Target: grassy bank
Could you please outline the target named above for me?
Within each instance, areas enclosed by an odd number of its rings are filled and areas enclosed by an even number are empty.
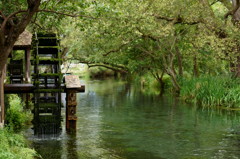
[[[204,106],[209,106],[214,107],[219,106],[227,108],[240,108],[240,80],[225,76],[218,76],[214,77],[210,76],[201,76],[203,77],[189,79],[187,80],[181,80],[181,90],[180,94],[181,98],[185,100],[186,101],[195,102],[200,104]]]
[[[0,130],[0,159],[33,159],[36,154],[35,150],[29,148],[26,140],[22,134],[20,133],[23,128],[24,128],[26,124],[30,122],[32,118],[30,112],[23,109],[24,105],[21,100],[21,98],[16,95],[8,95],[6,98],[6,105],[8,108],[6,114],[6,123],[5,128],[1,129]]]

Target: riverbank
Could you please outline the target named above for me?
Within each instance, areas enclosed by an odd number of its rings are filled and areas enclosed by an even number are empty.
[[[198,77],[178,78],[178,82],[180,87],[180,91],[178,97],[182,100],[188,103],[195,103],[204,107],[220,108],[224,109],[235,110],[240,110],[240,79],[232,77],[228,75],[214,76],[205,75]],[[138,77],[134,79],[135,83],[141,86],[143,92],[154,94],[161,94],[162,91],[168,94],[175,96],[174,88],[170,79],[166,74],[162,80],[164,84],[164,87],[161,87],[160,82],[154,78],[150,76],[144,75],[145,76]],[[164,90],[160,89],[164,88]]]
[[[22,134],[18,133],[15,133],[7,128],[2,128],[4,129],[0,129],[0,158],[3,159],[33,159],[36,155],[37,154],[35,150],[31,149],[28,144],[27,141]]]
[[[35,150],[30,148],[29,144],[24,136],[21,132],[25,126],[31,122],[32,118],[31,112],[29,111],[24,110],[24,105],[21,99],[18,95],[6,95],[6,105],[8,109],[7,108],[6,117],[6,123],[4,127],[0,129],[0,158],[3,159],[32,159],[37,156],[37,154]]]
[[[181,85],[181,90],[180,95],[181,99],[182,99],[187,102],[193,102],[199,104],[203,106],[214,107],[228,108],[233,110],[237,108],[240,108],[240,79],[236,78],[232,78],[228,76],[200,76],[202,77],[187,79],[189,80],[182,80],[180,81]]]

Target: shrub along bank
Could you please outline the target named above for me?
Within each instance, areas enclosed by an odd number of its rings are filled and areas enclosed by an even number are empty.
[[[23,106],[24,108],[24,105],[21,100],[21,98],[16,95],[8,95],[6,100],[7,102],[6,104],[8,108],[6,114],[6,124],[5,128],[1,129],[0,130],[0,159],[33,159],[36,154],[35,150],[28,148],[28,144],[27,144],[26,140],[22,134],[20,134],[21,129],[32,119],[31,114],[30,112],[24,111]]]
[[[14,132],[6,128],[2,129],[0,129],[0,158],[3,159],[30,159],[35,158],[33,157],[37,155],[36,154],[35,150],[28,148],[27,142],[23,136],[24,135],[14,133]]]

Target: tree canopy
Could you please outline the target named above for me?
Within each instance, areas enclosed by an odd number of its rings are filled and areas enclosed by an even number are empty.
[[[140,73],[149,72],[156,78],[160,80],[163,74],[167,74],[171,77],[174,87],[179,91],[178,77],[187,74],[198,76],[203,73],[214,74],[218,74],[234,72],[236,75],[240,75],[239,54],[239,23],[240,14],[239,5],[239,0],[175,0],[171,1],[165,0],[102,0],[97,1],[91,0],[83,1],[67,0],[59,0],[55,1],[49,0],[4,0],[0,2],[0,22],[1,27],[0,34],[0,69],[2,69],[7,57],[19,35],[28,25],[32,30],[39,31],[58,31],[62,37],[67,59],[76,59],[80,62],[88,64],[90,67],[97,66],[101,66],[125,73]]]

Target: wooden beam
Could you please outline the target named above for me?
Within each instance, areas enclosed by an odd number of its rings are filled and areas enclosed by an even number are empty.
[[[33,84],[5,84],[4,87],[5,91],[4,89],[5,94],[14,94],[29,93],[33,93],[35,88]]]
[[[25,51],[25,83],[30,83],[31,81],[30,82],[30,77],[31,69],[30,71],[31,63],[30,59],[31,57],[31,53],[30,55],[31,48],[27,48]]]
[[[29,93],[34,93],[35,86],[32,84],[5,84],[4,86],[4,90],[5,94],[14,94]],[[85,92],[85,85],[81,85],[81,87],[80,88],[76,88],[74,89],[76,93]],[[67,90],[67,89],[65,85],[63,85],[62,84],[61,89],[63,89],[66,94]]]

